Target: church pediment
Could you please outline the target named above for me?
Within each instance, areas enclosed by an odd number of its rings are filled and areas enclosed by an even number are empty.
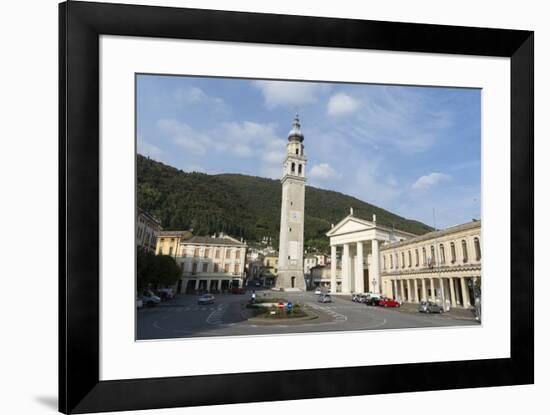
[[[370,222],[363,220],[350,216],[345,218],[327,233],[327,237],[336,236],[336,235],[362,231],[370,229],[375,226]]]

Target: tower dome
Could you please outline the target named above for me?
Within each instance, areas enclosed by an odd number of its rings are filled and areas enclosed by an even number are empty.
[[[288,141],[296,141],[303,142],[304,138],[304,137],[301,131],[298,113],[297,112],[293,121],[292,129],[290,131],[288,135]]]

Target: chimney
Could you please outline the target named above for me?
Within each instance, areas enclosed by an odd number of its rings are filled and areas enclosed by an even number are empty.
[[[376,214],[373,214],[372,216],[372,220],[375,224],[376,222]]]
[[[353,215],[353,207],[350,207],[350,215]]]

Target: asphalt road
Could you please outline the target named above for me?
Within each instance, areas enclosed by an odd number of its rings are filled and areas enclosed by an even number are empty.
[[[211,305],[197,305],[197,295],[185,295],[153,307],[137,310],[137,340],[190,337],[250,335],[335,331],[414,328],[425,327],[438,327],[464,325],[478,325],[477,321],[455,318],[447,314],[439,315],[408,312],[398,309],[387,309],[379,307],[372,307],[352,302],[350,297],[333,296],[333,302],[322,304],[317,301],[317,297],[313,292],[299,293],[281,293],[258,290],[257,299],[282,297],[294,303],[309,307],[319,317],[312,320],[277,323],[260,323],[248,320],[242,305],[250,299],[250,292],[244,295],[226,294],[216,295],[215,303]]]

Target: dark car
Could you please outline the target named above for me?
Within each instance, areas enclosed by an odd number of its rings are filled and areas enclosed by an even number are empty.
[[[367,306],[377,306],[379,305],[380,297],[367,297],[364,302]]]
[[[425,302],[427,301],[421,301],[419,305],[418,310],[419,312],[430,313],[437,313],[442,314],[444,311],[443,307],[436,303],[431,301]]]

